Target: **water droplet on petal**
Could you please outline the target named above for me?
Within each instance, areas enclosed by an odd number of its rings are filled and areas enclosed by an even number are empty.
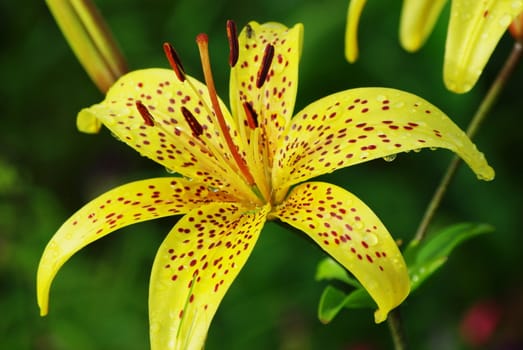
[[[165,168],[166,172],[170,174],[174,174],[177,172],[173,170],[166,167]]]
[[[401,260],[397,258],[393,258],[392,261],[392,265],[393,263],[394,268],[398,269],[402,267],[403,265]]]
[[[360,159],[362,159],[363,160],[368,158],[369,156],[369,152],[364,152],[366,151],[360,153]]]
[[[432,151],[434,151],[438,149],[437,147],[430,147],[429,149]]]
[[[113,136],[116,140],[121,141],[122,141],[120,137],[114,133],[111,132],[111,136]]]
[[[378,242],[378,238],[375,234],[371,233],[370,233],[363,235],[363,241],[364,241],[370,246],[375,246]]]
[[[208,186],[207,189],[212,192],[215,193],[219,192],[220,190],[219,188],[211,186]]]
[[[511,22],[511,16],[508,14],[506,14],[502,16],[499,21],[500,26],[505,27],[507,27]]]
[[[54,259],[56,259],[60,256],[61,248],[54,242],[50,242],[47,248],[47,254]]]
[[[391,162],[395,160],[397,156],[397,154],[389,154],[391,155],[384,156],[383,159],[384,160],[387,162]]]
[[[359,230],[365,229],[363,228],[365,227],[363,223],[363,222],[359,221],[361,220],[356,220],[358,221],[355,221],[353,227]]]
[[[404,102],[398,102],[395,104],[394,105],[395,108],[400,108],[404,107],[405,103],[404,105]]]
[[[417,153],[421,152],[421,148],[416,148],[418,149],[413,149],[413,152]]]

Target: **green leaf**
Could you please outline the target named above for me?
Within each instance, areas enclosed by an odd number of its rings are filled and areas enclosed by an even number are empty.
[[[328,257],[319,262],[317,268],[315,278],[317,281],[324,280],[338,280],[343,282],[356,288],[361,288],[360,284],[357,280],[350,276],[346,269],[336,262],[336,261],[329,257]]]
[[[448,257],[453,250],[463,242],[476,236],[494,231],[493,227],[487,224],[467,223],[460,223],[446,228],[422,241],[412,241],[408,246],[403,254],[408,267],[409,275],[411,282],[411,293],[415,290],[447,261]],[[325,288],[319,303],[318,316],[321,322],[328,323],[344,308],[376,308],[375,303],[365,289],[362,288],[358,281],[351,277],[347,271],[333,259],[325,258],[318,265],[315,278],[319,280],[339,280],[357,289],[348,294],[330,285]]]
[[[494,228],[490,225],[479,223],[460,223],[448,227],[437,233],[430,236],[419,244],[417,241],[412,241],[404,254],[407,255],[407,251],[414,249],[415,255],[415,263],[419,264],[429,262],[441,258],[449,256],[453,249],[466,240],[482,234],[493,232]]]
[[[340,290],[330,285],[325,288],[320,300],[318,312],[318,317],[322,323],[328,323],[344,308],[348,308],[352,309],[359,308],[376,308],[376,305],[366,290],[360,288],[347,294]]]
[[[446,228],[439,232],[432,235],[423,241],[412,241],[409,245],[404,253],[404,257],[407,263],[409,274],[411,281],[411,292],[418,288],[424,281],[444,264],[452,251],[463,242],[476,236],[494,231],[492,226],[486,224],[470,223],[461,223]]]
[[[427,263],[425,264],[415,265],[411,267],[409,265],[408,270],[409,276],[411,283],[411,293],[417,289],[422,283],[436,271],[448,260],[444,257]]]

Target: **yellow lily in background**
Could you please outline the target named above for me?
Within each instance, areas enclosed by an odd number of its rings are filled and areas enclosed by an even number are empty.
[[[523,11],[523,0],[489,0],[485,1],[469,0],[452,0],[446,43],[444,62],[443,76],[446,87],[453,92],[460,93],[468,92],[475,85],[494,49],[504,33],[516,16]],[[445,4],[446,0],[404,0],[401,17],[400,28],[400,43],[407,51],[412,52],[417,50],[424,44]],[[346,57],[349,62],[353,62],[358,58],[357,30],[358,22],[366,0],[351,0],[348,8],[346,36]]]
[[[207,35],[201,34],[197,37],[206,85],[186,74],[174,49],[167,43],[164,48],[172,69],[145,69],[132,72],[120,78],[108,92],[105,101],[83,110],[79,114],[98,118],[116,137],[146,156],[183,177],[162,177],[133,182],[111,190],[87,204],[65,222],[47,245],[40,262],[37,279],[38,302],[43,316],[48,313],[49,288],[59,268],[75,253],[88,244],[124,226],[161,217],[185,214],[176,224],[160,246],[152,268],[149,302],[151,344],[153,349],[202,349],[211,321],[225,293],[247,260],[267,220],[280,220],[302,231],[353,274],[376,302],[375,322],[384,322],[389,311],[399,305],[409,293],[409,279],[403,258],[393,238],[375,214],[357,197],[344,189],[325,182],[304,182],[314,177],[356,164],[426,147],[446,148],[459,154],[482,180],[491,180],[495,174],[484,157],[461,130],[443,113],[431,104],[412,94],[388,88],[363,88],[344,91],[319,99],[292,117],[297,91],[298,65],[302,41],[302,24],[289,28],[277,23],[249,23],[237,37],[234,22],[228,22],[227,29],[231,49],[230,112],[216,94],[211,70]]]

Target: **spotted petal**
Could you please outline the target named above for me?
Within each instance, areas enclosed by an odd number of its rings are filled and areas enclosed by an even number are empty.
[[[219,188],[235,196],[248,195],[252,192],[239,175],[219,129],[209,106],[211,105],[206,87],[198,81],[188,76],[183,84],[179,81],[173,71],[165,69],[145,69],[131,72],[118,80],[108,92],[105,101],[80,112],[79,119],[86,120],[88,116],[94,115],[118,138],[139,152],[171,170],[215,188]],[[203,134],[197,137],[182,113],[182,106],[191,112],[203,129]],[[148,110],[153,120],[144,120],[135,105],[139,100]],[[231,125],[231,117],[226,107],[221,102],[221,109],[228,124]],[[231,132],[233,139],[237,145],[242,144],[236,139],[237,133]]]
[[[349,6],[347,12],[347,23],[345,35],[345,55],[347,60],[352,63],[356,61],[359,53],[357,36],[358,30],[359,20],[363,9],[366,3],[366,0],[350,0]]]
[[[42,315],[46,315],[48,311],[48,303],[49,291],[53,278],[64,263],[75,253],[90,243],[122,227],[139,222],[186,212],[213,199],[214,194],[209,192],[205,185],[195,184],[184,179],[170,177],[172,178],[156,178],[134,182],[118,187],[103,194],[86,205],[68,219],[55,234],[46,247],[39,264],[37,279],[37,292],[38,302]]]
[[[160,247],[154,262],[151,278],[149,303],[150,311],[150,328],[152,349],[198,350],[202,349],[210,323],[225,293],[245,263],[258,238],[270,206],[254,209],[231,203],[212,203],[193,210],[180,220],[166,238]]]
[[[389,156],[401,152],[428,147],[446,148],[455,152],[469,165],[479,178],[489,180],[493,178],[494,172],[469,138],[441,111],[426,101],[414,95],[394,89],[378,88],[363,88],[349,90],[331,95],[319,100],[304,108],[293,120],[275,158],[273,174],[273,184],[276,190],[276,201],[280,201],[289,186],[341,168],[373,159]]]
[[[467,92],[473,87],[501,37],[515,17],[523,11],[523,0],[488,0],[484,1],[470,0],[452,0],[451,15],[448,31],[445,54],[444,69],[444,81],[449,90],[459,93]]]
[[[296,96],[298,77],[298,65],[301,52],[303,27],[300,23],[289,29],[281,24],[273,22],[261,24],[250,22],[242,31],[239,36],[239,57],[237,63],[231,72],[230,89],[230,97],[232,114],[237,118],[239,124],[243,124],[246,119],[243,103],[249,103],[257,115],[259,124],[265,129],[272,159],[276,142],[292,117]],[[261,87],[257,87],[257,81],[260,70],[264,64],[264,53],[268,44],[274,46],[274,53],[266,79]]]
[[[447,0],[404,0],[401,14],[400,27],[400,41],[403,48],[408,51],[411,52],[417,51],[425,42],[432,31],[437,20]]]
[[[339,187],[327,183],[317,182],[308,182],[300,185],[293,189],[286,200],[276,210],[275,215],[284,221],[308,234],[316,243],[354,275],[379,306],[375,314],[375,322],[381,322],[385,320],[389,311],[399,305],[408,295],[410,284],[406,266],[397,245],[385,227],[372,211],[354,195]]]

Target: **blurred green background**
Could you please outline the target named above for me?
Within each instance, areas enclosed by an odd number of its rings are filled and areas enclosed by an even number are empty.
[[[81,251],[64,266],[53,284],[49,317],[39,318],[35,294],[35,278],[38,261],[47,241],[66,218],[88,201],[108,189],[125,182],[166,174],[165,170],[114,139],[106,129],[96,136],[81,134],[75,128],[75,113],[103,98],[77,62],[43,2],[25,3],[0,1],[0,31],[2,38],[0,73],[1,122],[0,131],[0,349],[148,349],[147,293],[150,269],[157,247],[177,218],[170,218],[139,224],[121,230]],[[464,129],[513,44],[510,37],[505,35],[476,87],[467,95],[455,95],[445,90],[441,77],[448,5],[427,45],[417,54],[408,54],[399,47],[397,33],[401,1],[369,2],[360,25],[361,56],[357,64],[349,65],[343,58],[346,0],[233,1],[173,0],[168,1],[108,0],[97,2],[128,59],[131,69],[156,66],[168,67],[160,46],[165,40],[174,43],[188,73],[202,78],[194,37],[200,32],[208,33],[216,83],[221,96],[227,96],[228,74],[225,20],[234,19],[241,28],[250,20],[282,22],[289,26],[301,21],[306,26],[296,110],[329,93],[360,86],[388,86],[410,91],[434,103]],[[520,266],[523,254],[522,117],[521,84],[523,80],[523,67],[519,66],[475,141],[498,173],[495,182],[479,182],[468,168],[461,167],[431,229],[463,221],[486,222],[496,227],[496,233],[482,236],[461,246],[434,278],[407,299],[402,308],[408,340],[412,349],[454,349],[523,347],[523,277]],[[211,326],[206,349],[387,349],[392,347],[386,324],[374,325],[371,310],[345,311],[329,325],[320,324],[316,316],[318,300],[325,284],[314,281],[315,267],[324,254],[302,236],[287,231],[275,223],[268,224],[250,260],[226,296]],[[399,155],[393,163],[378,160],[339,171],[324,178],[344,186],[364,200],[375,211],[396,238],[410,241],[437,183],[452,156],[448,151],[426,151]],[[459,331],[466,313],[476,305],[486,320],[499,319],[494,333],[487,344],[476,348]]]

